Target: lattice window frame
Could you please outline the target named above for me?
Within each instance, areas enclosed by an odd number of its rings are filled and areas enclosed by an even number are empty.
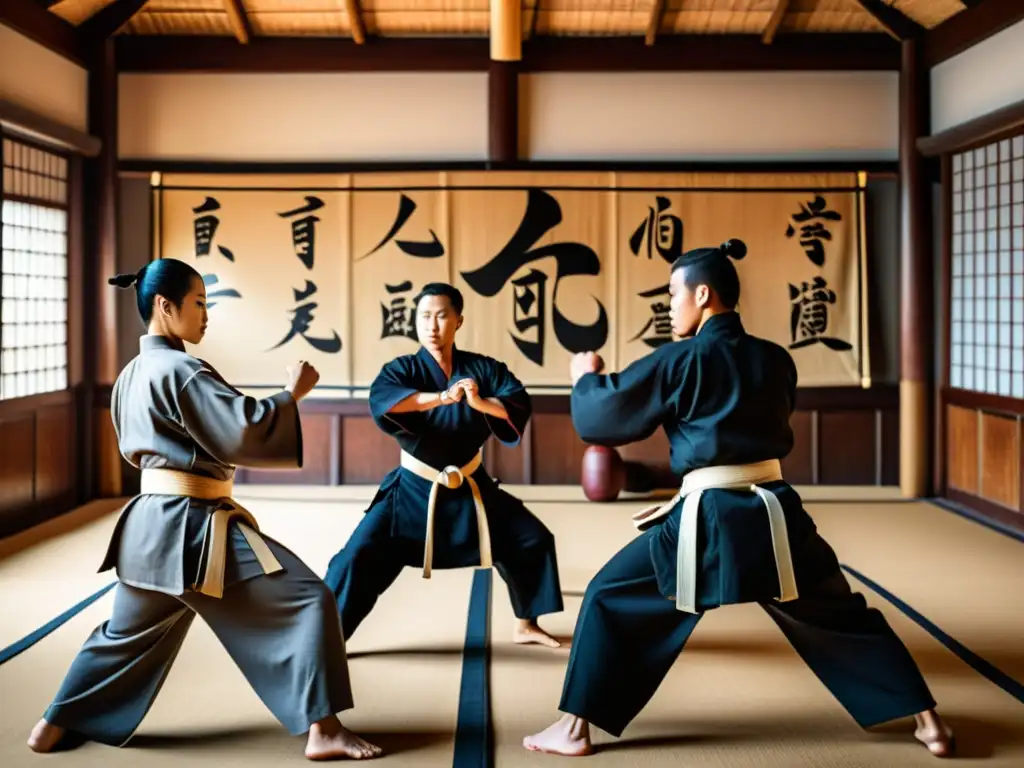
[[[69,372],[69,239],[71,192],[70,182],[71,162],[67,155],[0,132],[3,175],[0,184],[0,355],[0,400],[38,395],[67,389]]]
[[[1024,399],[1024,130],[1015,134],[951,155],[951,230],[949,280],[950,296],[948,382],[949,388],[1008,398]]]

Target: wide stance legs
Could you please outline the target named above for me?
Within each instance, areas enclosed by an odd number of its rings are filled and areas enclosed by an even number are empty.
[[[220,600],[191,592],[177,597],[118,584],[111,618],[95,629],[72,664],[57,695],[28,740],[31,748],[42,753],[53,749],[66,729],[98,742],[118,747],[128,741],[154,702],[196,614],[201,614],[267,707],[292,734],[309,733],[305,755],[315,760],[341,756],[359,758],[376,756],[381,751],[345,730],[334,714],[353,707],[344,642],[333,596],[320,579],[286,548],[268,538],[267,543],[286,570],[231,584]]]
[[[559,709],[567,715],[547,729],[523,740],[528,749],[566,755],[582,755],[590,752],[589,723],[618,737],[652,697],[703,615],[682,612],[659,592],[649,552],[649,532],[634,539],[606,564],[588,586],[576,626]],[[838,567],[828,576],[813,584],[801,584],[799,601],[761,603],[806,663],[862,727],[912,715],[918,716],[917,737],[936,755],[950,754],[952,736],[933,709],[935,703],[911,656],[879,612],[868,607],[862,596],[852,592]],[[828,547],[820,538],[813,546]]]

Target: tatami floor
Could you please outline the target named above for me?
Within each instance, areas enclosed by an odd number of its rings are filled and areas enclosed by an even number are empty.
[[[1024,543],[929,504],[892,501],[888,490],[807,489],[808,508],[838,553],[852,584],[882,611],[913,652],[958,737],[961,765],[1024,766]],[[291,737],[275,722],[203,622],[197,621],[159,697],[133,741],[123,750],[88,743],[75,751],[36,757],[25,748],[25,738],[56,690],[69,663],[89,632],[108,617],[113,597],[108,591],[36,643],[13,655],[17,643],[114,580],[111,573],[95,573],[116,517],[117,501],[95,503],[55,523],[0,544],[0,766],[42,766],[264,766],[302,763],[302,738]],[[619,740],[595,731],[598,752],[584,762],[594,766],[768,766],[772,768],[936,765],[936,760],[912,739],[910,720],[862,732],[797,656],[758,606],[734,606],[709,613],[650,705]],[[429,768],[456,765],[456,740],[465,738],[458,712],[472,712],[465,699],[478,698],[465,648],[474,570],[436,571],[429,582],[408,568],[349,643],[357,705],[342,720],[388,750],[377,764]],[[510,640],[513,618],[503,581],[494,573],[489,608],[490,673],[482,676],[493,734],[493,764],[502,767],[560,765],[560,759],[524,751],[520,740],[554,720],[568,651],[516,646]],[[543,620],[545,627],[568,641],[588,578],[634,533],[628,515],[642,502],[587,504],[578,488],[512,488],[556,534],[566,612]],[[372,487],[312,488],[254,486],[237,488],[237,496],[257,515],[264,530],[293,549],[319,574],[357,525]]]

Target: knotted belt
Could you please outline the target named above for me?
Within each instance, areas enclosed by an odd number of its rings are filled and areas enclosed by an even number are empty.
[[[781,465],[777,459],[752,464],[715,466],[693,470],[685,475],[679,492],[665,504],[648,508],[632,516],[635,524],[639,529],[668,514],[679,500],[683,499],[677,552],[676,607],[682,611],[696,613],[696,585],[699,566],[697,547],[697,535],[701,493],[711,489],[747,489],[757,494],[764,503],[769,518],[773,548],[780,586],[780,602],[795,600],[798,595],[784,512],[775,494],[759,486],[765,483],[782,480]]]
[[[202,580],[196,591],[215,598],[222,598],[227,549],[229,544],[228,523],[234,520],[253,552],[264,573],[268,574],[284,570],[258,532],[259,528],[257,522],[251,513],[232,500],[233,482],[229,480],[224,481],[177,470],[152,468],[142,470],[140,491],[142,495],[162,495],[188,497],[219,504],[218,508],[211,514],[203,545],[203,573]]]
[[[465,482],[469,485],[473,498],[477,519],[481,568],[490,568],[492,564],[489,528],[484,506],[479,487],[472,475],[482,464],[482,454],[478,453],[465,465],[461,467],[450,465],[439,471],[402,450],[401,457],[401,466],[414,474],[431,483],[431,487],[428,501],[423,571],[423,578],[429,579],[431,574],[434,538],[434,523],[437,494],[440,485],[452,490],[457,489]]]

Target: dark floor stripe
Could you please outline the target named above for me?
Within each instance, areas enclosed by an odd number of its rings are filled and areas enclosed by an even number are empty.
[[[453,768],[490,768],[494,765],[493,752],[493,734],[489,696],[489,657],[490,603],[492,583],[492,569],[476,569],[472,583],[465,640],[454,749]]]
[[[936,497],[927,499],[930,503],[944,511],[954,514],[1021,542],[1024,542],[1024,533],[1009,526],[988,518],[964,506],[950,500]]]
[[[0,664],[5,663],[29,648],[60,627],[76,615],[107,593],[117,583],[116,581],[104,587],[25,637],[0,651]]]
[[[943,645],[980,674],[1024,704],[1024,685],[999,669],[950,636],[917,611],[871,579],[845,564],[841,564],[842,568],[892,604],[920,626]]]

